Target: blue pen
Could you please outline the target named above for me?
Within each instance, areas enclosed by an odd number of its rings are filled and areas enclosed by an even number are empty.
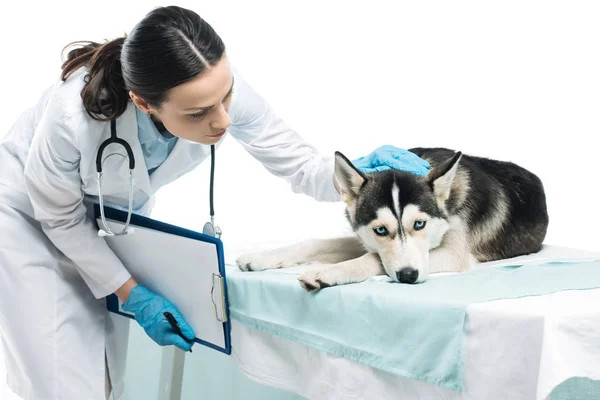
[[[185,337],[182,333],[175,318],[174,317],[170,312],[164,312],[163,314],[175,332],[188,343],[192,343],[194,341]],[[189,352],[192,352],[192,349],[190,348]]]

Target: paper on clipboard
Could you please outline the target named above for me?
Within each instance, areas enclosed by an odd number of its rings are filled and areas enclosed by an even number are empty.
[[[135,233],[117,237],[105,236],[106,242],[126,267],[135,280],[149,289],[171,301],[195,332],[197,342],[228,354],[230,353],[229,326],[227,307],[225,272],[223,257],[222,244],[219,239],[142,217],[132,215],[130,226],[134,227]],[[127,214],[116,210],[110,210],[105,208],[106,221],[113,231],[121,231]],[[122,310],[120,301],[114,297],[111,311],[131,317],[131,315]],[[100,225],[99,211],[98,207],[97,220]],[[118,304],[118,311],[114,309],[116,300]]]

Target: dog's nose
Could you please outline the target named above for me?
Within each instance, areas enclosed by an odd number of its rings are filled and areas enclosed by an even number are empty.
[[[401,269],[401,270],[397,272],[397,277],[399,281],[399,282],[404,283],[412,284],[416,282],[418,278],[419,274],[418,270],[410,267],[406,267]]]

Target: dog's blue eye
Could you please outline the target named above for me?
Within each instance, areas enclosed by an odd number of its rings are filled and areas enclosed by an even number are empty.
[[[375,233],[380,236],[384,236],[388,234],[388,232],[386,228],[382,226],[381,226],[374,229]]]
[[[424,228],[426,223],[425,221],[415,221],[414,225],[414,229],[416,230],[420,230]]]

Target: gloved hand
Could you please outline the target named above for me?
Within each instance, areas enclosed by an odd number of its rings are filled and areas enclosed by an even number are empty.
[[[385,145],[379,147],[366,156],[357,159],[351,162],[357,169],[364,173],[371,173],[377,171],[381,171],[389,169],[397,169],[423,176],[429,172],[430,164],[413,153],[390,145]]]
[[[163,313],[170,312],[176,320],[183,335],[190,340],[194,339],[195,335],[192,329],[182,317],[172,303],[160,296],[152,292],[143,286],[138,284],[130,292],[128,299],[122,306],[123,310],[134,313],[136,321],[142,326],[149,337],[158,344],[162,346],[169,345],[174,345],[183,350],[188,351],[192,348],[193,342],[188,343],[174,331]]]

